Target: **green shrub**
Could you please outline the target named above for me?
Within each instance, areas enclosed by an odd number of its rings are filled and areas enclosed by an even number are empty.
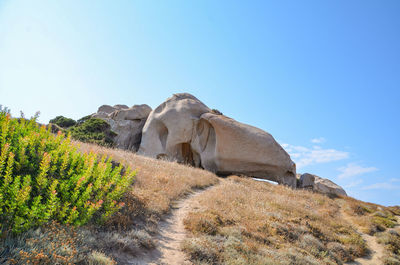
[[[111,131],[110,125],[106,122],[100,119],[95,118],[91,118],[85,119],[85,116],[82,121],[80,120],[77,125],[70,128],[69,131],[71,134],[72,138],[81,141],[86,142],[93,143],[105,146],[113,146],[113,138],[117,135]]]
[[[77,120],[77,125],[79,125],[92,118],[91,115],[86,115],[88,116],[85,116]]]
[[[75,125],[76,123],[76,121],[72,119],[64,117],[65,116],[57,116],[57,117],[49,121],[49,122],[57,125],[63,128],[68,128]]]
[[[100,220],[104,220],[124,205],[118,201],[131,184],[136,172],[112,163],[111,159],[104,156],[98,157],[95,153],[83,154],[77,151],[77,146],[70,143],[71,139],[60,132],[56,135],[52,134],[50,130],[38,125],[35,118],[28,120],[22,118],[14,119],[5,111],[0,111],[0,223],[2,231],[10,229],[14,232],[19,232],[52,220],[78,225],[82,225],[91,220],[94,215]],[[95,120],[92,128],[102,127],[101,123]]]

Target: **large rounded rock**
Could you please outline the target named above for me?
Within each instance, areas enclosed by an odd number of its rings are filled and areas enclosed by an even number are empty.
[[[106,105],[100,107],[97,113],[93,114],[92,117],[102,119],[107,122],[110,126],[112,131],[118,135],[114,139],[114,143],[117,148],[125,149],[128,150],[137,151],[141,142],[142,130],[147,118],[151,111],[151,109],[148,105],[142,104],[144,105],[135,105],[130,108],[125,105],[116,105],[113,107]]]
[[[296,188],[295,165],[286,152],[269,133],[249,125],[241,123],[227,117],[213,113],[208,107],[191,94],[175,94],[161,105],[151,112],[143,129],[142,141],[138,153],[155,158],[165,158],[202,167],[206,169],[221,175],[240,174],[266,179],[291,186]]]
[[[120,110],[124,109],[128,109],[130,108],[126,105],[122,104],[119,104],[112,106],[116,109]]]
[[[347,195],[344,189],[330,180],[328,179],[319,177],[319,176],[308,173],[305,173],[300,176],[298,188],[308,188],[320,193],[330,195],[343,196],[347,196]]]
[[[347,194],[344,189],[330,180],[325,178],[317,177],[319,176],[314,175],[315,177],[314,186],[314,190],[321,193],[331,195],[336,195],[347,196]]]
[[[113,112],[119,108],[117,108],[107,105],[103,105],[99,107],[97,113],[102,113],[100,112],[104,113],[109,114]]]
[[[205,113],[200,118],[195,131],[195,136],[193,140],[193,149],[200,154],[200,159],[203,167],[207,169],[223,175],[236,174],[242,174],[259,178],[266,178],[273,181],[291,186],[296,187],[296,172],[295,165],[286,152],[275,140],[269,133],[255,127],[241,123],[225,116],[211,113]]]
[[[310,189],[314,189],[315,177],[316,176],[308,173],[304,173],[306,174],[302,174],[299,179],[299,183],[298,187],[301,188]]]
[[[149,115],[152,109],[147,105],[145,104],[141,104],[143,105],[135,105],[130,108],[116,110],[111,114],[111,118],[114,120],[129,120],[134,121],[146,119]]]
[[[199,119],[202,114],[211,111],[208,107],[201,102],[195,97],[186,93],[176,94],[169,98],[163,103],[151,112],[143,129],[142,141],[139,150],[139,154],[151,157],[158,158],[163,157],[183,163],[190,163],[199,166],[199,159],[197,155],[193,153],[190,147],[195,124]]]

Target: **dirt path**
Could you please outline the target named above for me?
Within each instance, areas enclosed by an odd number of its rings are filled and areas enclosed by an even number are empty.
[[[395,228],[400,234],[400,216],[395,216],[397,219],[397,224]]]
[[[184,226],[183,221],[187,214],[192,210],[198,209],[199,206],[196,197],[209,189],[213,188],[213,186],[204,189],[195,191],[183,199],[178,201],[172,208],[173,209],[169,215],[164,220],[159,223],[159,232],[155,239],[157,246],[156,250],[147,253],[143,253],[143,256],[129,262],[129,264],[136,265],[148,264],[155,265],[187,265],[192,264],[181,249],[181,244],[186,237],[186,232]]]
[[[368,256],[360,258],[358,258],[353,262],[347,263],[345,264],[358,265],[377,265],[382,264],[382,258],[384,254],[384,249],[383,245],[377,243],[376,237],[365,234],[361,234],[363,239],[366,241],[367,245],[371,252]]]
[[[355,261],[347,263],[345,264],[352,265],[377,265],[382,264],[382,259],[385,251],[384,246],[378,243],[376,237],[360,232],[359,232],[362,237],[365,241],[367,245],[370,252],[367,256],[355,259]],[[353,223],[350,217],[343,211],[342,210],[342,214],[345,220],[347,220],[349,223],[354,224]]]

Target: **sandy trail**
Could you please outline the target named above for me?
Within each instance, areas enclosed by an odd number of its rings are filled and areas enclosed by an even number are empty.
[[[395,216],[397,219],[397,224],[395,228],[397,231],[398,232],[400,233],[400,216]]]
[[[368,256],[360,258],[358,258],[353,262],[347,263],[345,264],[358,265],[375,265],[382,264],[382,260],[384,253],[384,249],[383,245],[377,243],[376,237],[365,234],[361,234],[363,239],[366,241],[367,245],[371,252]]]
[[[157,245],[156,249],[147,253],[143,253],[142,256],[130,261],[129,264],[136,265],[148,264],[155,265],[187,265],[192,264],[188,259],[184,252],[181,249],[181,244],[186,237],[187,233],[184,227],[183,221],[187,214],[191,211],[199,208],[199,205],[195,198],[207,190],[212,188],[215,186],[212,186],[205,189],[195,191],[184,198],[176,202],[172,209],[171,213],[167,215],[165,219],[159,223],[159,232],[155,238]]]
[[[382,259],[384,255],[384,250],[385,252],[384,246],[378,243],[376,237],[360,232],[359,232],[362,237],[366,243],[370,252],[367,256],[355,259],[355,261],[346,263],[346,264],[351,265],[377,265],[382,264]],[[348,221],[349,223],[353,224],[353,223],[350,217],[343,211],[343,215],[344,219]]]

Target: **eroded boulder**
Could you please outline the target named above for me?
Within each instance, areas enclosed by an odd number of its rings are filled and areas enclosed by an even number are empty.
[[[296,172],[295,165],[286,152],[275,140],[269,133],[255,127],[241,123],[225,116],[211,113],[206,113],[201,116],[195,128],[195,132],[192,144],[193,150],[200,154],[201,163],[204,168],[222,175],[241,174],[259,178],[265,178],[283,184],[296,187],[296,180],[295,176]]]
[[[254,177],[267,179],[296,188],[295,165],[286,152],[269,133],[249,125],[241,123],[211,110],[195,97],[186,93],[174,95],[151,112],[143,129],[142,141],[138,153],[156,158],[160,157],[201,167],[221,175],[242,174]]]
[[[337,195],[347,196],[347,195],[344,189],[330,180],[328,179],[319,177],[319,176],[307,173],[303,173],[300,177],[298,188],[308,188],[320,193],[330,195]]]
[[[347,196],[347,194],[344,189],[335,183],[328,179],[319,177],[320,176],[315,176],[314,189],[316,191],[324,194],[333,195],[338,195]]]
[[[117,108],[107,105],[103,105],[99,107],[97,113],[102,113],[100,112],[104,113],[109,114],[113,112],[119,108]]]
[[[164,158],[177,161],[181,163],[188,163],[199,167],[200,163],[198,154],[192,152],[191,144],[195,125],[199,118],[202,114],[211,111],[208,107],[201,102],[195,97],[186,93],[176,94],[169,98],[163,103],[151,112],[143,129],[142,141],[138,153],[147,156],[155,158]]]
[[[152,109],[148,105],[142,104],[144,105],[135,105],[130,108],[125,105],[116,105],[113,107],[106,105],[101,106],[98,110],[98,112],[92,115],[92,117],[101,119],[105,121],[110,124],[111,130],[118,135],[114,138],[114,143],[117,148],[125,149],[128,150],[137,151],[139,147],[141,140],[142,133],[142,129]]]
[[[315,177],[316,176],[308,173],[304,173],[306,174],[302,174],[299,179],[299,183],[298,187],[308,189],[314,189]]]

